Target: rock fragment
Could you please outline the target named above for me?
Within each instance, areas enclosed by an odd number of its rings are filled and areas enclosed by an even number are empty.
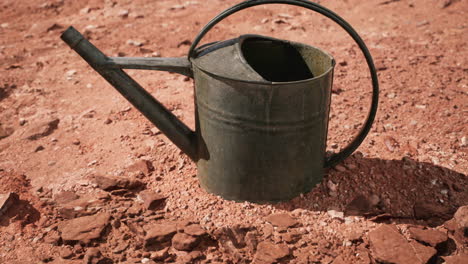
[[[441,258],[443,258],[445,262],[444,264],[466,264],[466,260],[468,259],[468,254],[460,254],[462,255],[450,256],[445,256]]]
[[[190,251],[194,248],[199,244],[200,240],[198,237],[196,237],[183,233],[176,233],[172,239],[172,246],[176,249],[182,251]]]
[[[128,166],[126,170],[129,172],[142,173],[146,176],[150,174],[153,170],[154,172],[154,168],[151,162],[147,160],[139,160],[132,164],[133,165]]]
[[[71,248],[72,247],[66,246],[64,247],[62,247],[59,252],[60,257],[64,259],[68,259],[72,257],[73,256],[73,252]]]
[[[285,229],[288,228],[296,226],[298,223],[295,219],[288,214],[286,213],[280,213],[276,214],[273,214],[267,217],[266,220],[274,226]]]
[[[333,210],[328,210],[327,213],[332,219],[337,219],[343,221],[344,219],[344,213],[339,211]]]
[[[78,199],[79,198],[80,198],[75,192],[69,191],[63,191],[53,196],[56,203],[61,204],[65,204]]]
[[[409,231],[410,236],[414,239],[418,241],[429,245],[433,247],[435,247],[440,244],[446,242],[448,238],[447,234],[437,230],[433,229],[424,229],[420,227],[410,227],[408,231]]]
[[[70,219],[82,216],[91,215],[96,213],[100,208],[103,203],[109,199],[108,194],[102,194],[96,193],[94,194],[90,194],[74,199],[75,197],[70,194],[66,194],[70,197],[59,196],[59,199],[55,198],[55,202],[59,210],[60,215],[66,219]]]
[[[167,224],[155,224],[148,226],[144,228],[146,231],[145,241],[147,246],[157,243],[165,242],[171,240],[174,235],[175,235],[177,231],[177,227],[175,224],[169,223],[165,223]]]
[[[155,252],[152,252],[150,258],[156,261],[162,261],[169,257],[169,248],[167,247]]]
[[[9,193],[0,194],[0,217],[12,206],[19,200],[19,196],[17,194],[13,192],[9,192]]]
[[[83,263],[86,264],[98,264],[102,258],[102,256],[101,251],[97,248],[88,248],[86,251],[86,253],[83,259]]]
[[[150,191],[143,191],[138,194],[137,199],[141,201],[146,209],[149,210],[156,210],[163,209],[164,207],[165,201],[167,197],[163,195]]]
[[[43,239],[45,243],[51,244],[54,245],[58,245],[60,241],[60,235],[58,231],[54,230],[50,230],[50,231],[45,233],[44,239]]]
[[[192,224],[185,227],[184,228],[184,233],[185,233],[189,235],[197,237],[199,236],[203,236],[207,234],[206,230],[203,229],[200,225],[196,224]]]
[[[121,189],[134,189],[142,186],[144,184],[143,183],[137,180],[130,179],[118,177],[113,177],[107,176],[97,175],[94,177],[94,181],[100,189],[107,191],[111,191]]]
[[[66,243],[72,243],[77,241],[81,242],[85,244],[89,244],[92,240],[100,238],[101,234],[108,225],[111,217],[109,213],[100,213],[95,215],[89,216],[85,216],[69,220],[63,222],[58,225],[58,229],[61,233],[62,240]]]
[[[278,244],[276,245],[270,242],[263,241],[265,242],[260,242],[257,247],[257,251],[254,257],[254,263],[264,263],[262,262],[271,263],[281,262],[281,260],[289,256],[290,254],[290,250],[286,244]]]
[[[436,249],[422,245],[414,241],[408,242],[403,235],[402,236],[395,225],[383,225],[369,232],[369,239],[371,250],[371,254],[375,260],[385,263],[414,263],[425,264],[432,256],[436,254]]]
[[[47,121],[39,123],[34,125],[26,131],[25,135],[25,139],[32,140],[36,140],[49,135],[53,133],[54,130],[56,130],[60,121],[59,119],[52,119]]]
[[[453,219],[454,219],[459,227],[465,230],[468,229],[468,204],[467,206],[463,206],[458,208],[458,209],[454,215]]]

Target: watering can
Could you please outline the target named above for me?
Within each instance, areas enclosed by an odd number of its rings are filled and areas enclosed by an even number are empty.
[[[324,169],[337,164],[357,149],[368,133],[374,120],[378,102],[378,80],[372,58],[364,42],[350,25],[335,13],[324,7],[306,0],[250,0],[238,4],[222,12],[208,23],[195,38],[186,57],[176,58],[143,58],[107,57],[71,26],[60,37],[155,125],[178,147],[197,164],[200,184],[206,190],[229,200],[259,202],[273,202],[287,200],[309,191],[322,180]],[[243,35],[237,38],[197,46],[203,37],[218,23],[225,18],[244,9],[264,4],[285,4],[303,7],[322,14],[335,22],[348,32],[361,49],[369,67],[373,90],[370,110],[364,125],[352,142],[338,153],[326,157],[326,144],[334,67],[335,63],[333,57],[321,49],[304,44],[257,35]],[[145,69],[175,72],[195,79],[195,131],[191,130],[129,76],[122,69]]]

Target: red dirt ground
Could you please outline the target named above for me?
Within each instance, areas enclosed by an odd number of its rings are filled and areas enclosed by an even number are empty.
[[[323,181],[310,192],[287,202],[272,204],[235,203],[208,193],[199,186],[194,164],[58,37],[71,24],[109,56],[152,56],[173,57],[186,55],[191,41],[204,24],[220,12],[241,1],[210,0],[202,1],[137,0],[132,1],[92,0],[76,1],[3,0],[0,4],[0,194],[15,192],[19,197],[0,216],[0,263],[283,263],[460,263],[468,254],[466,206],[468,202],[467,163],[468,41],[467,26],[468,0],[361,1],[323,1],[323,5],[333,10],[354,26],[369,47],[379,72],[381,91],[379,111],[372,130],[357,152],[337,167],[328,171]],[[300,8],[282,5],[269,5],[252,8],[229,18],[213,29],[204,42],[222,40],[249,33],[267,35],[317,46],[331,53],[338,63],[335,72],[328,150],[337,151],[350,141],[364,120],[370,100],[371,88],[367,67],[358,48],[342,29],[319,15]],[[163,72],[128,70],[129,74],[189,126],[194,127],[193,83],[180,75]],[[442,241],[435,243],[435,234],[426,239],[415,236],[412,227],[442,233]],[[149,210],[143,202],[145,192],[157,197]],[[400,240],[411,245],[415,251],[407,252],[409,246],[401,246]],[[397,230],[393,236],[384,230]],[[69,239],[75,233],[83,238]],[[132,188],[136,180],[142,186]]]

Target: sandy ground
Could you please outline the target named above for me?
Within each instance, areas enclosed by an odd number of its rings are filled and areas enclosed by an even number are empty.
[[[251,263],[454,263],[462,263],[467,253],[467,171],[468,51],[467,22],[468,0],[365,1],[323,1],[323,5],[333,10],[353,25],[369,47],[377,67],[381,89],[379,111],[371,132],[356,153],[326,174],[322,182],[311,191],[287,202],[272,204],[236,203],[208,193],[198,185],[196,166],[58,37],[71,24],[109,56],[174,57],[186,55],[191,42],[203,25],[220,12],[240,1],[209,0],[201,1],[138,0],[134,1],[24,1],[2,0],[0,8],[0,263]],[[330,52],[336,60],[327,150],[336,152],[352,140],[366,117],[371,94],[370,76],[359,49],[339,26],[305,9],[282,5],[270,5],[252,8],[232,16],[213,29],[203,42],[229,39],[246,33],[266,35],[310,44]],[[193,82],[181,75],[164,72],[128,70],[129,74],[185,123],[194,128]]]

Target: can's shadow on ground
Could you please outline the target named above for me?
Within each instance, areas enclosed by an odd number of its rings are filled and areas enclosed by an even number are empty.
[[[339,213],[343,211],[343,216],[363,216],[378,222],[411,223],[433,226],[439,225],[452,217],[458,207],[468,204],[468,192],[466,192],[466,175],[440,166],[425,162],[420,162],[407,158],[400,160],[387,160],[363,157],[359,152],[349,158],[343,163],[328,171],[322,182],[309,192],[288,202],[284,202],[274,205],[279,209],[284,209],[292,211],[299,208],[312,211],[327,211],[334,210]]]

